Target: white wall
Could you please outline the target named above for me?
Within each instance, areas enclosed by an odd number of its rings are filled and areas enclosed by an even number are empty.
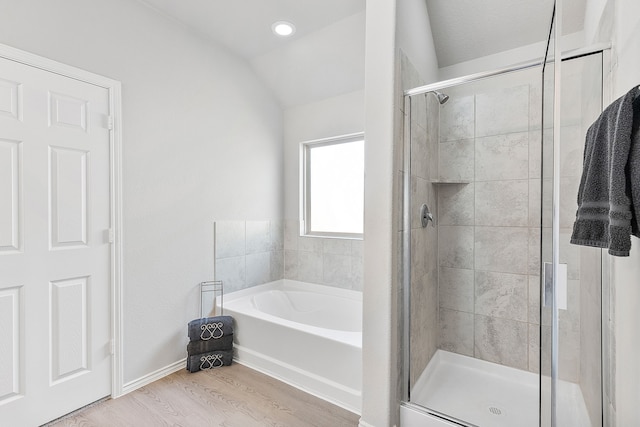
[[[129,382],[181,359],[186,355],[186,323],[198,315],[197,284],[213,275],[212,225],[213,219],[282,219],[283,193],[282,113],[276,101],[263,89],[248,65],[220,48],[206,43],[178,24],[131,0],[90,1],[84,0],[0,0],[0,42],[121,81],[123,90],[124,276],[124,381]]]
[[[397,411],[397,397],[395,393],[395,385],[398,348],[392,345],[392,331],[396,326],[396,299],[392,289],[392,216],[394,113],[394,74],[396,19],[396,1],[367,0],[366,9],[365,100],[365,221],[363,319],[365,325],[375,325],[375,327],[365,327],[363,333],[363,400],[361,426],[385,427],[394,425],[392,411]]]
[[[409,59],[420,75],[425,84],[433,83],[438,81],[438,65],[426,1],[424,0],[404,0],[398,3],[397,10],[397,35],[397,47],[401,49]]]
[[[614,293],[613,297],[612,320],[614,336],[614,363],[615,387],[613,395],[616,426],[640,425],[640,363],[638,357],[640,353],[640,333],[638,329],[640,322],[640,286],[640,240],[632,236],[632,248],[629,257],[611,257],[611,285]],[[640,83],[640,10],[640,3],[636,0],[588,0],[585,21],[585,43],[612,42],[612,80],[611,100],[615,100]]]
[[[617,425],[622,426],[640,425],[640,352],[640,309],[640,255],[640,240],[632,236],[632,249],[628,258],[614,258],[612,264],[612,280],[615,291],[615,316],[616,368],[616,388],[615,393]],[[640,3],[636,0],[615,0],[615,8],[604,8],[615,11],[614,30],[614,70],[613,100],[620,97],[632,88],[640,84],[640,26]]]

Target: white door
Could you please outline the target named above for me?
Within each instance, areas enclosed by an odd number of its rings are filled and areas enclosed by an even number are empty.
[[[36,426],[111,394],[110,297],[110,248],[108,231],[110,222],[110,143],[108,126],[109,96],[107,89],[5,59],[0,57],[0,426]]]

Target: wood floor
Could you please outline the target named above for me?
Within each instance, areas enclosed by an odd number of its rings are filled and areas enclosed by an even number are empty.
[[[77,412],[48,425],[58,427],[76,426],[89,427],[94,426],[117,427],[126,426],[147,427],[167,426],[198,427],[218,426],[231,427],[272,426],[287,427],[352,427],[358,425],[359,416],[239,364],[235,363],[231,366],[191,374],[182,370],[117,399],[105,401]]]

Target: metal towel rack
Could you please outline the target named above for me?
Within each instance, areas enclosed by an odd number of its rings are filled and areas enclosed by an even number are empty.
[[[224,295],[223,282],[219,280],[215,281],[205,281],[200,283],[200,318],[208,317],[213,310],[213,315],[223,315],[223,307]],[[205,311],[205,303],[210,301],[209,311]],[[219,297],[219,305],[217,299],[218,295]],[[219,306],[220,313],[217,313]]]

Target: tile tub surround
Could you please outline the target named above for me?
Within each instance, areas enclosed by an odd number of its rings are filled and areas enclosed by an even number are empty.
[[[284,220],[284,279],[299,280],[305,282],[361,291],[363,287],[363,241],[356,239],[324,238],[300,236],[300,222],[296,220]]]
[[[246,221],[216,221],[215,226],[215,278],[224,282],[226,292],[231,292],[285,278],[305,282],[361,291],[363,276],[363,240],[328,238],[303,237],[298,234],[300,229],[298,220]]]
[[[284,231],[283,222],[278,220],[250,221],[236,220],[215,222],[215,278],[224,282],[225,292],[231,292],[276,280],[282,279],[284,274]]]

